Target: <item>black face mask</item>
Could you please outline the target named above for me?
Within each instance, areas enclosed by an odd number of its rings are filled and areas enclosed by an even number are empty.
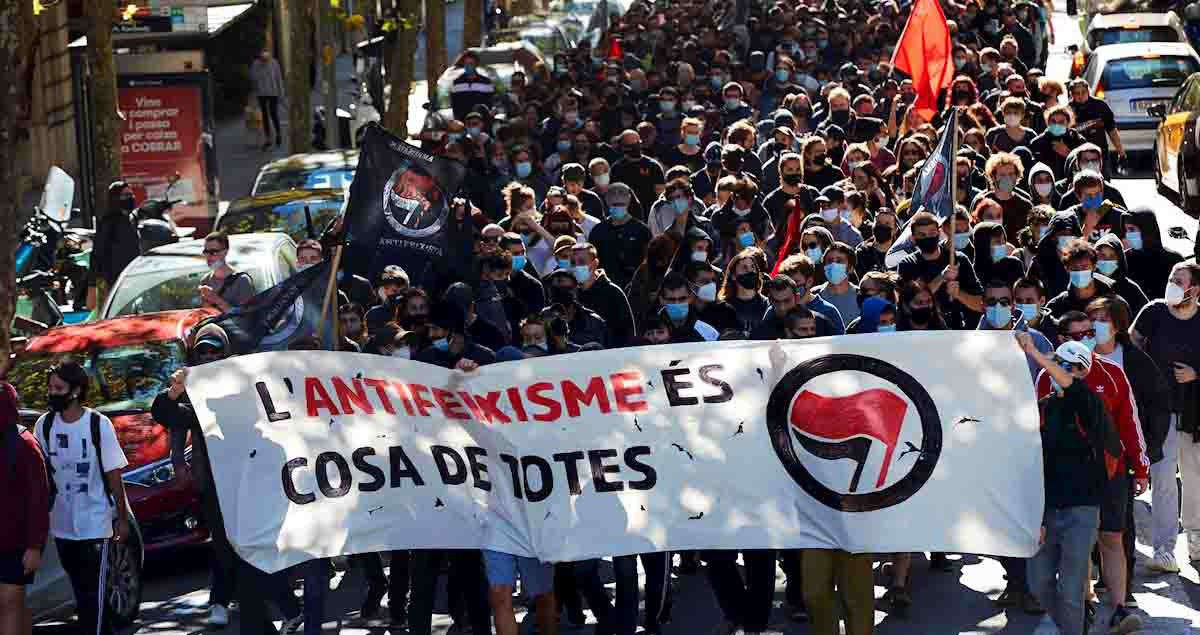
[[[641,157],[642,153],[641,148],[634,146],[624,147],[624,152],[626,156],[632,159],[637,159]]]
[[[825,154],[817,154],[812,157],[812,163],[815,165],[820,166],[824,165],[827,158]]]
[[[940,238],[936,236],[930,236],[917,239],[914,241],[917,246],[923,253],[930,254],[936,252],[940,243]]]
[[[933,311],[932,307],[924,307],[920,308],[912,308],[910,313],[912,322],[916,324],[924,325],[929,323],[933,315]]]
[[[872,233],[875,240],[882,243],[887,242],[893,238],[893,228],[889,226],[883,225],[876,223],[872,229]]]
[[[746,289],[755,289],[759,278],[759,274],[755,272],[748,272],[737,275],[736,281],[741,288]]]
[[[571,305],[575,304],[577,297],[577,291],[575,288],[552,286],[550,293],[550,298],[553,303],[567,305]]]
[[[836,111],[831,111],[830,116],[830,121],[833,123],[843,127],[850,121],[850,110],[838,110]]]
[[[50,410],[54,412],[61,412],[70,406],[73,400],[69,392],[65,394],[47,394],[47,401]]]
[[[785,174],[781,176],[783,183],[790,185],[797,185],[801,184],[803,178],[801,174]]]

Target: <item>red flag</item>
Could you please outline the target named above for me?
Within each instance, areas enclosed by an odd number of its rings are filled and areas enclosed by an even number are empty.
[[[885,444],[883,463],[876,486],[881,488],[885,482],[893,453],[898,441],[907,408],[905,401],[888,390],[870,389],[847,397],[828,397],[805,390],[793,399],[789,421],[793,427],[807,435],[831,442],[842,441],[862,435]]]
[[[914,105],[918,114],[928,122],[936,113],[936,102],[938,93],[952,84],[955,71],[952,56],[952,43],[945,17],[938,0],[915,0],[912,10],[893,55],[892,67],[905,73],[912,78],[917,95]]]

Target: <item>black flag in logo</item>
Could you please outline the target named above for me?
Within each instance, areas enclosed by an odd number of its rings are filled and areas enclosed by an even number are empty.
[[[377,124],[369,124],[365,131],[357,169],[344,215],[346,246],[343,256],[343,265],[347,271],[373,279],[385,266],[395,264],[404,268],[415,286],[420,283],[420,276],[431,263],[443,260],[447,252],[447,231],[450,225],[450,199],[461,185],[466,167],[459,162],[432,155],[394,136]]]
[[[225,330],[235,354],[245,354],[262,351],[287,350],[288,345],[295,338],[316,335],[330,268],[329,260],[298,272],[273,287],[262,292],[229,312],[205,321],[215,323]],[[322,342],[329,342],[332,337],[332,321],[327,318]]]

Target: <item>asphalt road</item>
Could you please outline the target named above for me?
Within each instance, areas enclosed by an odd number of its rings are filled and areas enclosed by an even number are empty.
[[[914,604],[907,620],[892,619],[881,607],[875,613],[879,635],[906,635],[999,633],[1044,634],[1056,632],[1040,618],[1028,616],[1019,611],[998,609],[992,602],[1004,587],[1002,568],[990,558],[953,555],[955,566],[951,573],[931,573],[921,559],[915,563],[913,584]],[[122,635],[137,633],[160,635],[182,635],[216,631],[203,623],[207,611],[208,561],[204,547],[154,557],[148,562],[141,618]],[[1149,575],[1142,565],[1150,553],[1144,529],[1148,524],[1148,495],[1137,503],[1139,564],[1132,585],[1146,623],[1141,633],[1160,635],[1200,634],[1200,577],[1196,569],[1187,564],[1179,575]],[[1149,156],[1134,156],[1130,162],[1138,178],[1116,180],[1117,186],[1131,205],[1149,204],[1158,213],[1164,234],[1174,227],[1183,227],[1186,239],[1164,236],[1165,244],[1187,255],[1192,253],[1198,222],[1158,194],[1150,174]],[[663,629],[668,634],[708,633],[721,623],[715,600],[703,575],[685,576],[676,575],[673,582],[674,621]],[[348,635],[395,632],[386,621],[363,621],[357,614],[365,589],[360,571],[340,571],[333,579],[323,628],[327,633],[340,632]],[[1050,76],[1065,78],[1068,61],[1061,49],[1080,40],[1075,20],[1060,12],[1054,17],[1059,37],[1048,68]],[[791,635],[809,632],[804,625],[789,622],[783,606],[784,578],[780,570],[776,588],[776,607],[772,627]],[[35,628],[36,635],[59,635],[70,631],[68,624],[50,621]],[[435,615],[435,633],[444,634],[452,623],[445,614]],[[1181,540],[1177,560],[1186,563],[1186,548]],[[591,625],[563,632],[591,633]],[[237,613],[225,632],[235,632]],[[1101,620],[1107,616],[1109,607],[1101,607]],[[881,596],[885,589],[876,585],[876,596]]]

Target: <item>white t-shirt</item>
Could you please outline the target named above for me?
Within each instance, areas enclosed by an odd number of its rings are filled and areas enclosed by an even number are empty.
[[[66,423],[57,413],[51,426],[49,446],[43,448],[54,471],[54,480],[57,487],[57,495],[51,514],[51,531],[55,538],[75,540],[110,538],[113,532],[114,509],[106,495],[94,449],[91,445],[91,409],[83,408],[83,415],[76,422]],[[105,469],[110,471],[126,467],[128,463],[109,417],[99,414],[99,440]],[[40,444],[46,445],[43,424],[40,420],[35,430],[35,437]]]

